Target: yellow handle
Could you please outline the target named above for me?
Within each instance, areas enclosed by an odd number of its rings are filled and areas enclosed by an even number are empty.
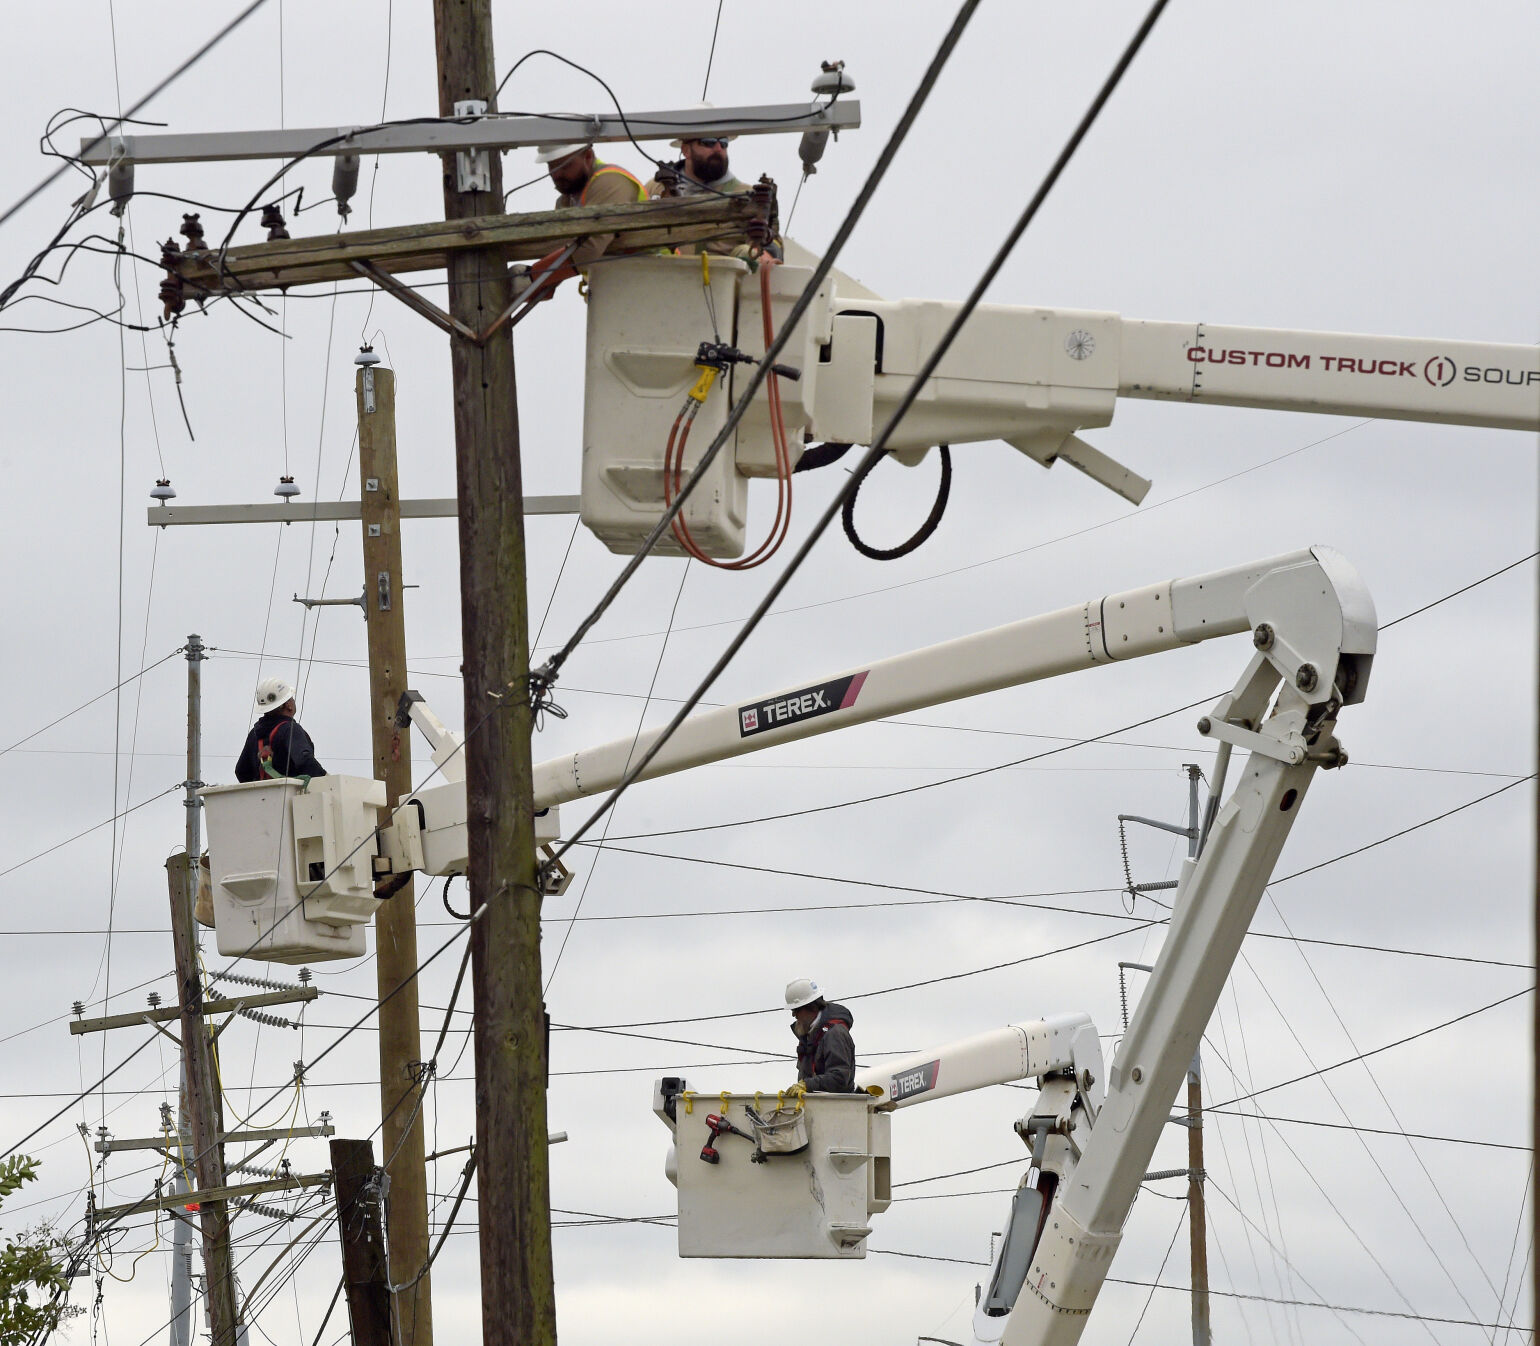
[[[728,1113],[729,1109],[730,1091],[723,1090],[719,1095],[720,1103],[720,1115],[725,1117]]]
[[[683,1091],[680,1096],[683,1100],[685,1105],[685,1110],[687,1114],[693,1114],[693,1101],[694,1095],[693,1091]]]
[[[708,366],[696,366],[701,371],[698,379],[686,396],[698,403],[704,403],[718,373],[715,368]]]
[[[710,283],[709,264],[709,254],[703,249],[700,255],[701,259],[703,287],[709,288]]]

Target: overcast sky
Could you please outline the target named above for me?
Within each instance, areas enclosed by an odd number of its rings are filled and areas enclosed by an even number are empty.
[[[905,1189],[855,1265],[679,1261],[670,1228],[567,1222],[671,1213],[651,1077],[683,1071],[699,1090],[771,1086],[790,1077],[792,1040],[777,1005],[788,978],[810,974],[852,1007],[862,1056],[923,1047],[1054,1011],[1087,1010],[1109,1036],[1121,1029],[1116,964],[1158,952],[1157,906],[1125,918],[1117,814],[1182,818],[1185,762],[1211,762],[1187,711],[1101,743],[949,785],[946,778],[1154,717],[1231,686],[1251,650],[1237,639],[905,717],[637,787],[548,917],[553,1127],[573,1136],[551,1154],[560,1327],[566,1343],[671,1342],[683,1332],[837,1331],[854,1346],[967,1336],[974,1291],[1025,1157],[1010,1127],[1032,1095],[1002,1087],[907,1111],[894,1120],[895,1183],[1013,1160],[1015,1165]],[[1540,150],[1533,74],[1540,12],[1520,0],[1266,5],[1176,0],[988,297],[1157,318],[1532,344],[1540,337]],[[160,339],[97,324],[41,337],[90,315],[26,301],[0,319],[8,593],[0,667],[11,744],[200,635],[217,650],[204,671],[205,780],[230,780],[259,675],[294,677],[323,763],[368,772],[364,623],[347,607],[308,619],[290,595],[352,596],[361,586],[357,529],[330,524],[152,531],[143,523],[152,481],[169,475],[185,505],[267,500],[284,472],[311,498],[356,497],[352,355],[368,337],[396,370],[403,495],[454,495],[447,342],[396,302],[347,285],[270,300],[284,341],[223,306],[185,317],[176,337],[190,441]],[[1255,1100],[1273,1122],[1209,1119],[1210,1266],[1216,1290],[1485,1323],[1532,1321],[1520,1217],[1526,1178],[1532,787],[1523,782],[1490,800],[1270,891],[1204,1046],[1207,1096],[1221,1103],[1514,998],[1409,1044]],[[884,566],[827,537],[709,699],[734,701],[1090,597],[1325,542],[1359,567],[1386,622],[1530,556],[1537,536],[1533,434],[1131,402],[1089,439],[1156,483],[1137,511],[1063,465],[1047,472],[1000,443],[958,447],[950,511],[926,547]],[[0,1138],[20,1138],[144,1037],[69,1038],[71,1000],[136,1008],[149,988],[170,996],[164,857],[181,844],[185,663],[174,658],[0,758],[4,1078]],[[886,297],[961,298],[1013,220],[1143,13],[1131,0],[1070,8],[996,1],[983,6],[840,265]],[[1536,593],[1532,560],[1385,633],[1366,702],[1341,718],[1352,767],[1318,780],[1278,867],[1286,875],[1433,818],[1533,772]],[[427,5],[270,3],[146,112],[178,131],[353,124],[437,110]],[[950,19],[950,5],[788,2],[769,10],[725,3],[708,94],[716,103],[802,101],[820,59],[846,59],[865,117],[805,186],[789,232],[815,250],[831,237]],[[653,559],[569,664],[536,761],[664,720],[704,671],[777,568],[727,575]],[[239,6],[66,2],[9,13],[13,64],[0,96],[5,205],[47,169],[36,142],[55,111],[131,103]],[[499,67],[542,45],[591,65],[631,111],[686,106],[701,98],[716,5],[691,0],[660,10],[593,0],[578,8],[496,5]],[[584,305],[571,287],[518,330],[525,487],[533,494],[578,490]],[[43,1180],[6,1204],[7,1219],[80,1220],[88,1169],[74,1123],[146,1136],[177,1071],[157,1045],[32,1142]],[[448,519],[405,526],[410,661],[416,685],[450,725],[462,726],[455,525]],[[237,1024],[225,1038],[225,1084],[239,1113],[366,1010],[376,973],[370,961],[321,967],[303,1032]],[[1215,1297],[1216,1340],[1476,1343],[1493,1331]],[[530,520],[531,614],[546,646],[567,636],[621,564],[567,518]],[[235,207],[273,170],[247,165],[140,168],[128,242],[150,256],[190,208],[150,191]],[[145,1223],[117,1247],[101,1310],[114,1342],[161,1338],[169,1258]],[[361,1137],[378,1125],[376,1044],[366,1025],[310,1076],[300,1109]],[[1136,1203],[1113,1276],[1187,1285],[1183,1184],[1162,1182]],[[440,217],[437,163],[401,155],[366,167],[352,228]],[[1186,1294],[1111,1283],[1091,1318],[1087,1343],[1182,1340]],[[330,1234],[256,1322],[273,1342],[311,1342],[339,1272]],[[480,1320],[470,1203],[433,1275],[439,1339],[469,1340]],[[905,535],[930,507],[934,458],[911,472],[886,464],[862,492],[863,527],[884,542]],[[430,1149],[464,1145],[474,1128],[469,1062],[453,1035],[426,1107]],[[605,109],[602,89],[538,57],[504,91],[504,110]],[[84,183],[67,178],[0,228],[3,283],[52,237]],[[737,142],[733,169],[796,189],[794,137]],[[82,252],[57,297],[112,308],[113,260]],[[1136,880],[1175,875],[1177,839],[1139,830],[1128,843]],[[794,542],[841,481],[837,470],[798,478]],[[126,1155],[108,1164],[105,1202],[141,1197],[154,1174]],[[456,933],[433,884],[420,903],[424,955]],[[124,266],[128,317],[156,313],[154,270]],[[1469,957],[1463,962],[1259,938],[1283,933]],[[424,1003],[445,1006],[459,945],[424,973]],[[1498,1148],[1299,1125],[1300,1120],[1415,1132]],[[1007,961],[1017,965],[903,993],[876,991]],[[329,194],[328,164],[294,172],[310,204]],[[652,1040],[572,1030],[659,1020]],[[323,204],[290,222],[296,236],[337,227]],[[507,186],[538,177],[530,151],[506,157]],[[763,482],[751,489],[755,538],[774,512]],[[302,1172],[327,1166],[314,1141],[289,1151]],[[536,182],[510,208],[546,209],[551,189]],[[453,1193],[461,1160],[445,1160],[429,1190]],[[288,1235],[242,1264],[248,1288]],[[949,899],[1038,894],[1034,908]],[[1175,1127],[1154,1166],[1186,1162]],[[102,820],[159,795],[113,829]]]

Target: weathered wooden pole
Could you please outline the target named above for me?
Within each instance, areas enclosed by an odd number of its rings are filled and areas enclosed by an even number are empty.
[[[481,912],[470,933],[474,1000],[483,1346],[544,1346],[555,1341],[555,1309],[551,1254],[538,887],[533,833],[526,584],[518,426],[511,331],[506,327],[479,345],[455,335],[451,345],[458,488],[471,907]],[[441,116],[496,110],[490,0],[433,0]],[[474,332],[484,331],[513,298],[506,263],[494,248],[457,251],[448,261],[449,313]],[[502,210],[502,163],[494,153],[444,156],[445,214],[451,221]]]
[[[378,908],[376,929],[382,1152],[390,1180],[388,1212],[389,1279],[398,1284],[413,1283],[396,1304],[401,1340],[409,1346],[433,1346],[430,1279],[424,1268],[430,1255],[423,1118],[418,1102],[422,1068],[417,970],[418,958],[413,884],[409,881]],[[395,376],[367,349],[356,358],[364,589],[370,680],[370,718],[375,778],[385,781],[388,807],[393,810],[412,790],[410,738],[395,727],[395,710],[407,683],[395,415]]]

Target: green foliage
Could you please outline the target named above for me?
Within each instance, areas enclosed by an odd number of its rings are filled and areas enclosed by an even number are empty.
[[[14,1238],[8,1237],[0,1251],[0,1346],[21,1346],[45,1339],[62,1321],[76,1313],[67,1304],[68,1281],[61,1258],[66,1249],[47,1227],[24,1231]],[[37,1160],[18,1155],[0,1163],[0,1202],[37,1177]]]

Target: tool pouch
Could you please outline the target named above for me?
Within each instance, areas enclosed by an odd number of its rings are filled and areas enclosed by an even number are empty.
[[[807,1114],[800,1106],[787,1105],[779,1108],[763,1117],[753,1109],[748,1110],[760,1152],[768,1156],[797,1154],[807,1149],[810,1142]]]

